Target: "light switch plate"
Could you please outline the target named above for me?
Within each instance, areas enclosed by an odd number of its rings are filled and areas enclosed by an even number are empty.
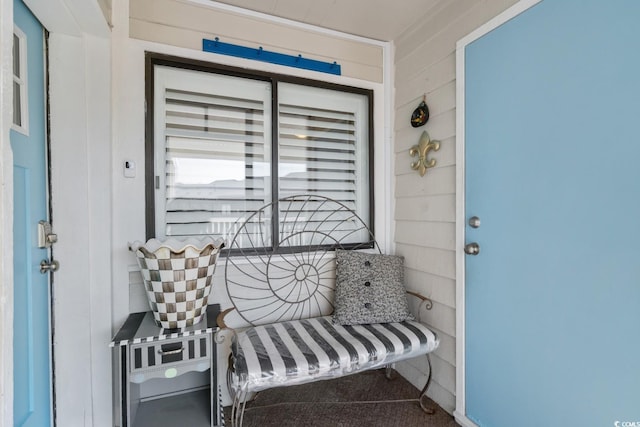
[[[124,172],[124,176],[128,178],[135,178],[136,174],[136,165],[134,161],[130,160],[125,160],[123,166]]]

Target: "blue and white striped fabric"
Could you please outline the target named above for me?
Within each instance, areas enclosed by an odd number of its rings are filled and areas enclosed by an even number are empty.
[[[253,392],[279,386],[285,386],[338,377],[348,374],[381,367],[388,364],[426,354],[436,349],[439,343],[436,335],[423,324],[413,321],[364,325],[343,326],[332,323],[332,318],[328,316],[253,327],[237,334],[233,342],[234,370],[231,386],[237,391]]]

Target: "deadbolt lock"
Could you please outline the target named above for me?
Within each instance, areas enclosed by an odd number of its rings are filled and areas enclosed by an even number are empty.
[[[53,244],[57,242],[58,240],[57,234],[54,234],[52,228],[51,224],[46,221],[41,220],[38,224],[38,248],[50,248]]]
[[[479,228],[480,226],[480,218],[476,216],[473,216],[469,219],[468,223],[470,227],[475,228]]]

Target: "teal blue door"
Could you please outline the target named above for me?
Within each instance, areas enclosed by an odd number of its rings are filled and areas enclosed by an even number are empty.
[[[604,427],[640,423],[640,55],[640,2],[633,0],[597,1],[571,0],[546,0],[468,45],[465,51],[465,198],[466,220],[475,215],[481,219],[478,229],[465,224],[465,243],[478,242],[481,251],[476,255],[466,255],[465,314],[466,417],[480,426],[495,427]]]
[[[15,0],[14,5],[14,24],[17,29],[14,38],[14,92],[22,94],[22,98],[14,101],[14,123],[19,122],[11,131],[10,137],[14,160],[14,353],[14,426],[49,426],[51,422],[51,368],[49,275],[40,273],[40,261],[49,258],[48,250],[38,247],[38,221],[48,219],[46,158],[44,52],[44,36],[42,26],[21,1]]]

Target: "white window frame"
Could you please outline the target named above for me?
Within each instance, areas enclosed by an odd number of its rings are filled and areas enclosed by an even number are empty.
[[[13,59],[12,62],[12,73],[13,79],[12,88],[15,87],[16,82],[20,88],[20,92],[17,96],[19,97],[21,110],[20,112],[21,124],[16,124],[13,120],[13,115],[12,118],[12,124],[11,128],[16,131],[27,136],[29,135],[28,81],[27,56],[27,38],[24,32],[18,27],[14,25],[13,35],[17,37],[19,41],[18,45],[20,57],[20,76],[16,76],[13,72]],[[14,92],[13,97],[17,95]],[[16,103],[13,101],[12,105]]]

